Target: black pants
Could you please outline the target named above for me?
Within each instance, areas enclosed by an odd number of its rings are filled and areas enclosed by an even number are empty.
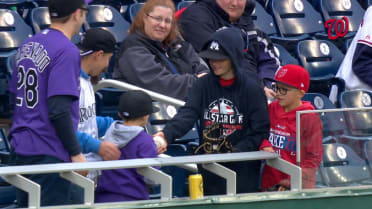
[[[258,192],[259,178],[260,167],[261,161],[249,161],[245,162],[237,162],[219,163],[222,165],[236,172],[237,180],[237,193],[243,193]],[[204,194],[207,195],[219,195],[226,194],[226,181],[225,179],[214,174],[198,166],[203,178]]]

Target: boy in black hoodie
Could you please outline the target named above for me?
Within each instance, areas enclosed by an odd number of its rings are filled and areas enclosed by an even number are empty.
[[[168,143],[172,143],[174,139],[183,136],[187,131],[191,129],[196,121],[200,119],[200,137],[203,132],[209,132],[213,127],[213,132],[217,132],[216,136],[218,140],[213,142],[206,138],[201,138],[200,145],[196,150],[197,154],[258,151],[260,145],[263,139],[267,138],[269,133],[269,118],[265,94],[258,81],[251,78],[246,71],[241,70],[241,65],[243,57],[243,40],[239,30],[232,28],[225,28],[214,33],[203,48],[200,56],[206,58],[211,68],[211,73],[199,79],[191,89],[186,103],[172,120],[168,122],[163,131],[156,134],[165,138]],[[237,172],[237,193],[256,192],[258,184],[259,178],[260,161],[249,161],[247,162],[237,162],[221,163],[225,166]],[[226,184],[225,180],[205,170],[201,170],[203,176],[204,190],[206,195],[226,194]]]

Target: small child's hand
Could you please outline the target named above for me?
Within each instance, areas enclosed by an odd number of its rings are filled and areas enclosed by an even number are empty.
[[[273,147],[264,147],[263,146],[262,151],[270,152],[274,152],[274,151]]]

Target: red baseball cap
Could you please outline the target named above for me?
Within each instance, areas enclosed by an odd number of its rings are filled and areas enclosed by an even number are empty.
[[[283,83],[284,84],[294,87],[298,89],[303,90],[306,92],[308,91],[310,83],[310,77],[308,71],[304,68],[298,65],[290,64],[282,66],[277,72],[276,72],[274,80],[272,79],[267,79],[269,80]]]

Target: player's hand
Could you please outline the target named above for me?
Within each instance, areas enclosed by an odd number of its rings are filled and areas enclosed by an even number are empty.
[[[276,93],[271,89],[265,86],[264,88],[265,94],[268,99],[274,99],[276,95]]]
[[[120,157],[121,153],[119,149],[118,150],[118,146],[110,142],[104,141],[102,141],[101,145],[100,145],[98,153],[103,159],[103,160],[107,161],[112,160],[118,160]]]
[[[264,147],[263,146],[262,151],[270,152],[274,152],[274,151],[273,147]]]
[[[162,153],[166,152],[167,148],[167,144],[168,145],[163,132],[158,132],[153,135],[154,141],[156,145],[158,150],[158,154],[162,154]]]
[[[80,154],[73,156],[71,156],[71,161],[74,162],[87,162],[87,161],[85,157],[81,152]],[[87,176],[88,172],[89,171],[75,171],[78,173],[83,176]]]

